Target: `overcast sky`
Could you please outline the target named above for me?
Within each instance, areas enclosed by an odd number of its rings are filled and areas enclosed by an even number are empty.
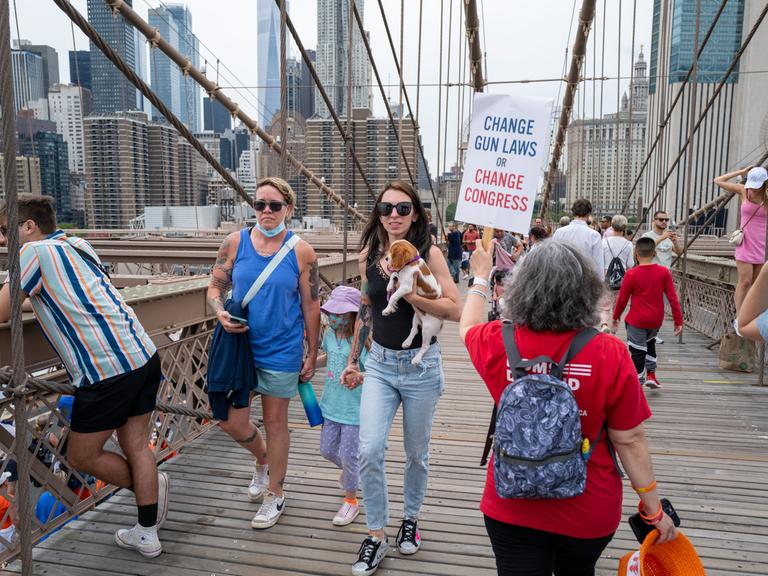
[[[487,52],[487,81],[496,82],[560,78],[564,75],[566,47],[570,51],[581,2],[573,0],[478,0],[481,24],[481,37]],[[460,88],[442,89],[442,115],[438,117],[439,101],[441,4],[443,8],[443,82],[459,83],[462,78],[459,62],[459,50],[465,38],[459,18],[463,0],[423,0],[423,27],[419,119],[428,162],[433,175],[455,162],[457,153],[457,128],[460,116],[458,105]],[[201,41],[201,57],[208,60],[208,77],[213,78],[216,59],[221,62],[219,84],[225,88],[234,84],[253,88],[229,92],[251,116],[258,118],[256,55],[256,3],[263,0],[185,0],[193,15],[193,30]],[[603,114],[616,110],[618,64],[620,54],[622,92],[628,87],[632,48],[633,2],[608,1],[599,4],[588,47],[585,76],[592,77],[596,58],[597,74],[611,77],[603,86]],[[61,80],[69,80],[67,52],[74,49],[70,22],[51,0],[19,0],[17,4],[20,36],[37,44],[50,44],[59,51]],[[365,0],[364,21],[383,82],[393,86],[385,88],[394,102],[398,100],[398,79],[378,4],[375,0]],[[419,5],[418,0],[406,0],[405,5],[404,75],[411,102],[415,109],[418,53]],[[316,44],[316,0],[290,0],[290,14],[306,48],[314,48]],[[558,102],[562,97],[563,82],[539,82],[522,84],[492,84],[486,89],[490,92],[549,97]],[[635,58],[642,44],[648,61],[651,33],[652,0],[636,0]],[[401,1],[383,0],[390,28],[399,49]],[[592,82],[587,82],[585,111],[580,96],[576,115],[591,117],[593,113]],[[148,7],[158,7],[158,0],[133,0],[134,8],[146,18]],[[374,110],[377,115],[386,114],[377,87],[373,86]],[[86,37],[75,28],[75,44],[78,49],[87,49]],[[594,111],[599,116],[601,83],[597,81]],[[87,0],[74,0],[73,4],[82,14],[87,14]],[[618,29],[618,4],[623,4],[620,36]],[[451,28],[450,41],[450,76],[448,70],[449,24]],[[438,151],[438,130],[441,125],[443,133]],[[447,131],[445,125],[446,96],[448,100]],[[12,14],[12,37],[17,38]],[[608,7],[607,15],[602,12],[603,3]],[[605,32],[605,51],[601,46]]]

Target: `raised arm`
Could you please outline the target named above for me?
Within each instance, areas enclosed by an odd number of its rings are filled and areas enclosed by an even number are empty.
[[[430,249],[429,256],[429,268],[442,289],[442,297],[434,300],[425,298],[413,292],[403,297],[411,305],[431,315],[447,320],[458,321],[461,313],[458,292],[442,252],[438,247],[433,245]]]
[[[487,301],[489,289],[476,283],[469,291],[460,318],[460,337],[464,342],[466,334],[471,327],[484,322],[485,306]],[[485,251],[481,240],[476,241],[476,248],[471,257],[471,265],[477,277],[486,278],[490,275],[492,264],[492,255],[493,243],[490,251]]]
[[[300,268],[299,289],[301,297],[301,306],[305,324],[308,347],[308,353],[303,365],[300,377],[305,381],[311,379],[315,371],[319,345],[320,321],[320,297],[319,293],[320,285],[318,262],[314,249],[306,241],[302,241],[296,247],[297,257],[299,261]]]
[[[739,194],[743,199],[745,195],[745,189],[743,184],[732,182],[729,181],[738,176],[746,176],[746,175],[752,167],[748,167],[741,170],[727,173],[714,178],[713,183],[722,189],[733,194]]]
[[[209,306],[215,313],[225,331],[233,333],[245,332],[249,327],[230,321],[230,316],[224,307],[226,296],[232,286],[232,274],[239,241],[239,232],[235,232],[228,235],[222,243],[218,251],[217,258],[212,270],[211,279],[207,292],[207,298]]]

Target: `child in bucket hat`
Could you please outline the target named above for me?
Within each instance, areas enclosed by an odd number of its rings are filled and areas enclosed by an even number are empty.
[[[320,405],[324,420],[320,442],[320,454],[341,469],[340,485],[345,493],[344,501],[333,519],[333,525],[342,526],[352,523],[360,512],[357,494],[359,482],[359,465],[358,461],[361,388],[362,381],[342,382],[341,375],[348,362],[351,350],[355,323],[361,300],[360,290],[347,286],[337,286],[321,309],[328,323],[321,345],[324,354],[318,358],[318,366],[327,365],[327,373]],[[364,347],[359,366],[363,369],[367,351]]]
[[[678,531],[677,539],[661,544],[656,544],[659,533],[656,529],[648,534],[639,551],[626,554],[620,561],[618,572],[619,576],[705,576],[705,570],[691,542],[682,532]]]

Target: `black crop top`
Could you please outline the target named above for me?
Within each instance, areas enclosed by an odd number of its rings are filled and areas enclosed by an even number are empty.
[[[383,347],[394,350],[403,350],[402,344],[410,333],[412,325],[414,312],[413,307],[404,299],[399,300],[397,310],[389,316],[382,316],[382,312],[388,303],[387,296],[387,288],[389,277],[380,266],[378,257],[372,263],[368,263],[366,270],[368,287],[367,294],[371,303],[373,340]],[[420,330],[412,343],[407,349],[419,349],[423,342]],[[437,342],[434,337],[432,343]]]

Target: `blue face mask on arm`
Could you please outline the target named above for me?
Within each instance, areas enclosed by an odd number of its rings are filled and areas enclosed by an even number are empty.
[[[265,236],[271,238],[276,236],[285,231],[286,227],[284,222],[282,222],[276,227],[274,229],[268,230],[264,228],[257,222],[254,227]]]

